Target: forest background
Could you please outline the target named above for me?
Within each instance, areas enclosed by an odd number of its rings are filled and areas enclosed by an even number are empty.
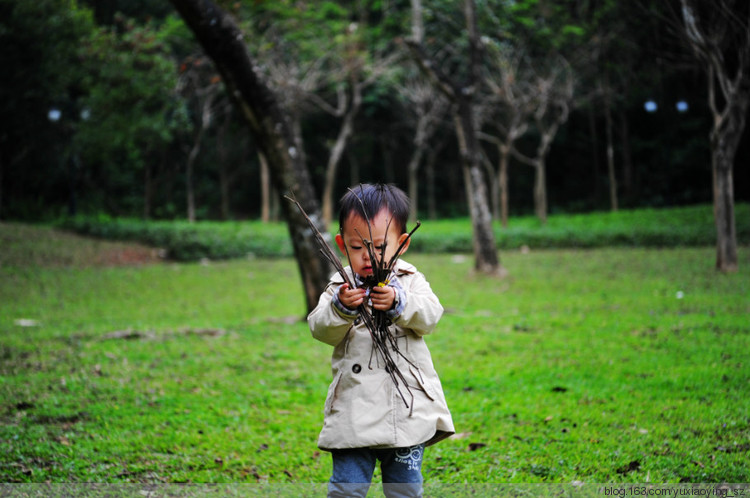
[[[271,219],[279,214],[278,196],[272,193],[262,154],[227,95],[220,77],[171,4],[165,1],[1,0],[2,75],[0,89],[0,219],[43,220],[73,214],[164,219]],[[503,215],[498,175],[503,154],[500,137],[517,134],[508,158],[507,211],[511,214],[574,212],[619,208],[672,206],[711,202],[710,115],[705,72],[679,41],[662,2],[566,1],[529,0],[513,2],[477,2],[477,16],[484,46],[484,81],[474,102],[484,166],[496,220]],[[218,2],[236,18],[268,84],[292,113],[314,187],[321,197],[324,216],[330,216],[330,201],[350,185],[363,181],[393,182],[412,191],[422,218],[467,216],[467,205],[458,150],[447,103],[418,70],[403,42],[411,31],[409,1],[233,2]],[[423,5],[426,44],[440,42],[433,55],[445,72],[459,72],[465,45],[463,11],[455,2],[432,1]],[[507,128],[508,107],[497,96],[519,81],[528,81],[529,93],[513,87],[519,116],[513,131]],[[539,173],[528,165],[541,156],[545,162],[546,205],[540,213],[534,187]],[[736,201],[750,200],[748,168],[735,168]],[[546,114],[539,120],[541,88],[550,87]],[[743,138],[735,164],[747,164],[749,150]],[[546,150],[541,151],[546,125],[557,125]]]

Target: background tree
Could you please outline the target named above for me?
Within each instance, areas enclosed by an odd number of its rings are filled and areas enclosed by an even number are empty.
[[[185,145],[186,155],[185,176],[186,192],[187,220],[192,223],[196,220],[196,205],[194,183],[194,169],[205,135],[216,119],[215,115],[219,112],[228,112],[227,108],[218,101],[223,90],[220,77],[215,73],[210,62],[206,57],[199,53],[183,61],[181,65],[181,73],[178,83],[178,91],[187,101],[190,117],[193,124],[192,140]]]
[[[701,4],[692,0],[680,0],[678,7],[682,38],[700,62],[707,76],[708,102],[713,118],[713,124],[710,134],[714,208],[717,237],[717,252],[716,267],[723,272],[735,272],[738,268],[736,226],[734,211],[734,166],[737,149],[744,132],[750,98],[750,6],[748,2],[729,0],[718,0],[709,4]],[[673,10],[673,16],[677,18],[677,13]]]
[[[437,147],[431,140],[443,123],[449,107],[446,97],[429,82],[424,75],[418,72],[418,68],[407,67],[402,78],[402,82],[396,83],[398,92],[407,115],[410,119],[411,127],[414,131],[413,148],[408,164],[408,191],[411,202],[410,221],[415,222],[418,217],[419,193],[419,169],[427,155],[430,146]]]
[[[425,73],[453,104],[453,115],[460,156],[462,164],[466,191],[472,223],[474,242],[475,269],[486,274],[502,274],[504,270],[500,264],[491,223],[492,219],[488,201],[486,183],[482,172],[481,153],[478,139],[473,106],[476,93],[481,82],[480,75],[483,51],[477,26],[476,7],[473,0],[465,0],[463,6],[468,40],[465,72],[463,82],[445,72],[431,57],[427,52],[420,37],[423,32],[421,6],[419,0],[412,0],[413,20],[412,37],[406,42],[414,55],[416,61]]]
[[[256,143],[268,160],[273,181],[280,193],[293,193],[303,208],[317,224],[321,233],[327,233],[326,227],[320,221],[320,214],[306,165],[300,161],[288,116],[284,114],[275,97],[256,70],[257,64],[251,57],[243,40],[243,36],[234,20],[225,12],[208,0],[171,0],[216,66],[228,90],[241,110],[255,138]],[[324,288],[332,271],[329,263],[319,251],[306,219],[289,202],[282,202],[302,280],[308,310],[312,310]]]
[[[108,203],[113,212],[128,212],[136,205],[142,206],[143,217],[149,217],[153,200],[153,166],[162,156],[161,151],[172,139],[174,130],[186,124],[175,90],[175,64],[167,48],[154,30],[147,26],[139,26],[130,20],[120,18],[120,25],[112,27],[101,27],[82,47],[83,63],[87,69],[84,84],[88,93],[81,98],[82,105],[90,110],[90,117],[79,126],[75,141],[86,165],[81,182],[88,191],[108,192],[100,202]],[[141,187],[136,190],[131,187],[135,178],[141,179]]]
[[[534,93],[529,81],[523,62],[523,54],[520,50],[502,49],[491,45],[488,50],[489,68],[484,79],[491,92],[486,104],[493,107],[493,117],[489,120],[487,130],[480,136],[485,140],[495,145],[497,149],[498,165],[496,176],[496,192],[494,204],[496,204],[496,217],[500,219],[503,227],[507,227],[509,215],[509,190],[508,173],[511,154],[515,147],[515,143],[526,133],[533,110]]]
[[[86,92],[82,86],[78,54],[79,46],[94,28],[91,12],[79,6],[75,0],[42,0],[34,2],[15,0],[0,0],[0,68],[0,150],[0,218],[49,216],[50,206],[66,206],[68,202],[69,171],[64,167],[64,158],[68,153],[72,131],[71,126],[80,120],[80,97]],[[48,115],[53,106],[61,113],[57,122],[50,122]]]
[[[568,62],[561,57],[556,57],[544,64],[539,65],[543,67],[536,71],[530,84],[534,91],[532,116],[537,134],[537,143],[533,155],[524,154],[515,147],[511,148],[512,155],[521,162],[532,167],[535,173],[534,192],[534,198],[535,214],[542,223],[546,223],[548,211],[548,201],[546,171],[546,159],[559,129],[568,119],[574,96],[574,76]]]

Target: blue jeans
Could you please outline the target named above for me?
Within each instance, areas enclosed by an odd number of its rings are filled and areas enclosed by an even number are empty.
[[[338,450],[332,450],[333,466],[333,472],[328,487],[328,497],[365,497],[368,492],[377,460],[380,460],[384,494],[389,498],[422,497],[422,479],[421,468],[424,445],[420,444],[412,447],[379,449],[361,448]]]

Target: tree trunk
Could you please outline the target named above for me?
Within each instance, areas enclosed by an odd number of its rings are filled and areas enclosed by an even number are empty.
[[[716,265],[717,269],[723,272],[736,272],[738,268],[738,260],[736,238],[736,230],[734,210],[733,179],[732,165],[733,161],[726,156],[725,151],[714,149],[712,154],[714,213],[717,235],[717,248]]]
[[[420,144],[415,147],[408,166],[408,182],[409,198],[411,202],[409,218],[410,222],[415,223],[418,218],[418,176],[419,166],[422,160],[424,153],[425,145]]]
[[[506,144],[498,144],[499,161],[498,182],[500,201],[500,217],[503,228],[508,228],[509,208],[508,168],[509,164],[510,145]]]
[[[588,113],[589,134],[591,138],[591,159],[593,188],[593,195],[594,203],[597,205],[600,197],[599,178],[599,173],[600,169],[599,160],[599,150],[598,131],[596,123],[596,118],[595,111],[593,106],[589,106]]]
[[[261,205],[261,219],[263,223],[268,223],[271,218],[271,193],[270,176],[268,162],[263,152],[259,150],[258,152],[258,156],[260,167]]]
[[[150,217],[152,207],[153,191],[153,185],[152,173],[150,165],[147,162],[144,166],[144,207],[143,216],[144,220],[148,220]]]
[[[256,63],[249,54],[241,32],[232,18],[209,0],[170,0],[209,56],[214,62],[228,90],[250,128],[256,142],[267,158],[273,182],[280,195],[292,192],[323,235],[328,233],[326,227],[320,220],[320,212],[309,173],[295,142],[289,116],[283,112],[274,95],[256,70]],[[316,241],[305,218],[292,203],[283,200],[282,204],[302,280],[307,310],[313,310],[333,271],[331,265],[318,249]]]
[[[231,122],[231,113],[229,107],[224,107],[224,121],[218,130],[217,137],[218,168],[220,192],[220,204],[221,218],[224,220],[229,220],[231,216],[230,209],[230,175],[227,163],[228,156],[226,142],[226,138]]]
[[[354,119],[358,112],[361,105],[361,97],[359,93],[358,83],[353,83],[352,88],[352,101],[345,115],[339,133],[330,153],[326,171],[324,190],[322,201],[322,214],[324,223],[329,224],[333,217],[334,193],[338,169],[348,141],[352,134],[354,129]]]
[[[545,161],[544,156],[540,156],[535,159],[535,174],[534,195],[535,213],[543,225],[546,224],[548,207],[547,199]]]
[[[480,164],[479,149],[473,122],[471,102],[463,96],[458,99],[454,116],[456,131],[463,168],[466,190],[473,229],[475,269],[481,272],[491,274],[499,274],[503,272],[499,262],[486,189],[486,185]]]
[[[733,167],[737,147],[744,131],[748,108],[750,104],[750,12],[746,2],[727,2],[716,0],[708,11],[699,11],[695,1],[681,0],[681,14],[685,39],[688,45],[705,65],[708,82],[708,101],[713,117],[713,124],[710,136],[712,155],[712,166],[714,213],[717,237],[716,268],[723,272],[736,272],[738,268],[737,245],[734,209]],[[721,95],[717,100],[717,86]]]
[[[349,150],[347,157],[350,168],[350,185],[356,185],[360,183],[360,166],[359,161],[357,155],[353,153]]]
[[[407,44],[412,51],[418,64],[453,104],[454,123],[459,146],[470,213],[472,221],[475,269],[483,273],[499,275],[505,274],[505,270],[501,267],[496,246],[485,180],[482,173],[480,151],[475,128],[472,110],[473,96],[480,82],[482,47],[477,26],[475,3],[471,0],[464,0],[464,13],[469,42],[468,57],[467,80],[461,84],[445,73],[429,58],[418,38],[407,40]],[[412,0],[413,9],[420,8],[420,2]]]
[[[195,202],[193,178],[194,174],[194,166],[198,156],[201,146],[202,138],[206,128],[201,124],[200,128],[197,134],[189,154],[186,167],[186,192],[187,214],[188,222],[193,223],[195,220]]]
[[[429,220],[435,220],[438,216],[435,183],[435,164],[439,153],[442,149],[444,143],[443,141],[429,149],[425,166],[425,173],[427,185],[426,191],[427,199],[427,209]]]
[[[489,187],[489,200],[491,208],[492,218],[495,219],[500,219],[500,212],[499,185],[496,177],[495,170],[490,160],[486,156],[485,154],[482,154],[482,163]]]
[[[605,116],[607,164],[609,188],[610,205],[611,211],[616,212],[619,206],[617,192],[617,181],[615,172],[613,134],[612,132],[613,124],[611,114],[610,98],[605,98],[604,108]],[[607,91],[609,91],[609,87],[607,87]]]

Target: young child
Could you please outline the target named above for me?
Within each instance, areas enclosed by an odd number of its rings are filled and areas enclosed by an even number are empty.
[[[413,266],[399,259],[386,285],[365,288],[363,284],[372,275],[374,262],[370,260],[364,239],[370,239],[379,256],[385,243],[385,262],[389,261],[404,241],[403,253],[408,248],[409,238],[406,228],[410,202],[404,192],[394,186],[378,184],[353,187],[342,197],[339,219],[341,232],[336,237],[338,248],[349,257],[350,266],[345,269],[357,288],[350,288],[338,273],[333,276],[308,320],[314,338],[333,346],[332,363],[333,381],[329,387],[324,410],[324,422],[317,446],[332,453],[333,470],[329,485],[329,496],[366,496],[377,460],[379,460],[386,495],[422,496],[421,464],[424,448],[450,436],[454,429],[439,379],[423,336],[432,333],[444,310],[423,275]],[[374,345],[372,337],[357,309],[362,303],[367,309],[385,311],[391,323],[388,330],[397,343],[398,351],[389,352],[408,386],[397,387]]]

